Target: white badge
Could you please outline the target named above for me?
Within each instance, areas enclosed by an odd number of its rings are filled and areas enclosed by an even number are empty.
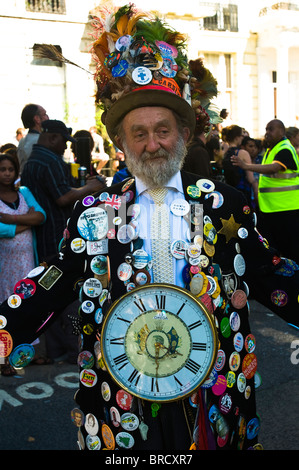
[[[187,215],[190,209],[189,203],[184,199],[175,199],[171,204],[170,209],[173,214],[177,216],[182,216]]]

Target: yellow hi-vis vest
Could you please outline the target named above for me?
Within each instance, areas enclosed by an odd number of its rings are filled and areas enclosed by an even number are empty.
[[[283,149],[288,149],[292,155],[296,166],[296,170],[287,169],[271,175],[261,174],[259,179],[258,196],[259,207],[262,212],[269,213],[299,209],[299,160],[295,149],[288,139],[284,139],[275,145],[272,149],[268,149],[263,157],[262,164],[272,164],[278,152]]]

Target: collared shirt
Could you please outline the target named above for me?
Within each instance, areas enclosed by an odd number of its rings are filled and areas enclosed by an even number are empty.
[[[166,185],[168,192],[164,203],[169,207],[170,229],[171,241],[179,240],[190,241],[190,234],[188,222],[181,216],[174,215],[170,208],[171,203],[176,199],[185,199],[182,181],[180,172],[177,172],[169,181]],[[143,240],[143,248],[151,257],[151,247],[150,228],[151,220],[154,209],[154,204],[153,200],[149,194],[147,186],[138,178],[136,176],[136,199],[135,203],[141,206],[140,214],[138,218],[139,237]],[[176,285],[184,287],[182,275],[183,268],[188,263],[184,260],[178,260],[173,257],[173,261],[174,277]],[[152,270],[150,271],[152,282],[154,282]]]

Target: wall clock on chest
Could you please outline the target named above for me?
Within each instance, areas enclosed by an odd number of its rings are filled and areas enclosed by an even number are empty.
[[[154,283],[137,288],[115,301],[108,312],[103,325],[101,339],[102,352],[107,369],[119,386],[134,395],[146,400],[165,402],[181,399],[189,395],[203,383],[210,373],[215,363],[218,347],[217,331],[211,318],[204,305],[187,290],[167,284],[160,284]]]

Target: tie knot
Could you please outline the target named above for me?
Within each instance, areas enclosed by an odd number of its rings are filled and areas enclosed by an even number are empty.
[[[155,204],[161,204],[164,202],[168,189],[164,187],[163,188],[159,188],[153,189],[148,191],[153,200],[154,200]]]

